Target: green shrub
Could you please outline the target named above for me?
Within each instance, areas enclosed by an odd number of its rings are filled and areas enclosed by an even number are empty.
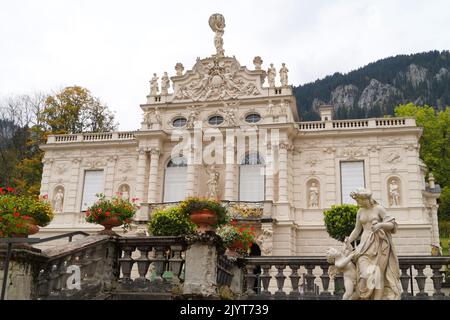
[[[226,224],[230,222],[230,218],[227,214],[227,209],[218,201],[211,199],[206,199],[194,197],[191,197],[186,199],[179,204],[180,211],[184,214],[188,216],[192,213],[196,211],[200,211],[204,209],[210,210],[216,213],[217,219],[216,227]]]
[[[356,220],[356,215],[359,207],[355,205],[344,204],[342,205],[336,205],[332,206],[330,210],[324,211],[324,220],[328,234],[333,238],[339,241],[344,241],[345,237],[348,237],[354,228]]]
[[[148,227],[149,233],[155,236],[178,236],[190,234],[194,232],[197,226],[191,222],[189,216],[183,213],[178,206],[156,211],[153,215],[149,223]]]

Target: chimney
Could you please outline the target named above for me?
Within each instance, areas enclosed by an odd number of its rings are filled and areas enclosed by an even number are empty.
[[[321,119],[321,121],[329,121],[333,120],[333,115],[334,107],[331,105],[323,105],[319,106],[319,111]]]

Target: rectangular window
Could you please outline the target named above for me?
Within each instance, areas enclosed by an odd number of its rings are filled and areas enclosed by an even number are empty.
[[[96,194],[102,193],[104,192],[103,179],[103,170],[97,170],[93,171],[85,171],[82,202],[81,211],[86,211],[87,208],[94,204],[97,199]]]
[[[261,174],[261,171],[264,170],[264,167],[260,165],[241,165],[239,173],[240,173],[239,182],[239,201],[265,201],[265,175]]]
[[[341,204],[356,204],[356,201],[350,197],[350,193],[356,189],[365,187],[364,170],[364,161],[348,161],[340,163],[341,175]]]

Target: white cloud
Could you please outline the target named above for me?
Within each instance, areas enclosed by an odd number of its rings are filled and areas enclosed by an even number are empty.
[[[225,15],[226,25],[224,39],[225,54],[236,56],[242,65],[252,66],[253,56],[260,55],[266,68],[271,61],[279,68],[284,61],[290,70],[289,79],[295,85],[306,83],[336,72],[347,72],[386,56],[450,48],[448,33],[450,29],[450,2],[445,0],[423,1],[359,1],[355,0],[337,1],[250,1],[246,0],[210,1],[114,1],[100,0],[94,1],[26,0],[2,1],[0,15],[0,95],[57,89],[64,86],[77,84],[88,88],[116,111],[121,130],[136,130],[139,126],[141,112],[138,104],[144,103],[149,90],[149,80],[153,72],[174,74],[174,64],[181,61],[187,69],[193,65],[197,56],[206,57],[214,53],[213,34],[208,25],[208,17],[217,11]]]

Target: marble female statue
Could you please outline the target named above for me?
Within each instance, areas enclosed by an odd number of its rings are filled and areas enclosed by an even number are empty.
[[[60,187],[53,199],[54,203],[54,211],[58,213],[62,212],[63,210],[63,204],[64,196],[63,191]]]
[[[268,79],[269,87],[275,87],[275,83],[276,71],[275,66],[274,68],[273,63],[271,63],[269,68],[268,69],[267,73],[268,75]]]
[[[285,63],[282,63],[282,67],[279,72],[280,74],[280,81],[282,86],[284,87],[288,86],[288,71],[289,71],[285,65]]]
[[[356,293],[361,300],[398,300],[401,296],[401,290],[399,265],[391,234],[395,233],[397,229],[397,223],[393,217],[388,216],[384,208],[373,199],[371,191],[361,188],[350,194],[351,197],[356,200],[360,208],[357,213],[355,228],[350,235],[344,241],[347,246],[351,246],[351,243],[360,237],[360,243],[356,246],[353,260],[357,266],[356,289]]]
[[[170,81],[167,72],[164,72],[164,73],[161,79],[161,94],[164,95],[168,95],[168,90],[170,87]]]
[[[218,184],[220,175],[218,171],[215,169],[215,165],[211,165],[210,168],[206,167],[206,171],[209,176],[209,178],[207,182],[207,184],[209,188],[208,194],[208,198],[213,199],[217,199],[218,197]]]
[[[154,73],[152,78],[150,82],[150,96],[155,96],[157,95],[159,90],[158,87],[158,79],[159,79],[156,74],[157,73]]]
[[[128,188],[126,185],[123,185],[121,189],[120,195],[121,193],[121,199],[124,201],[129,201],[130,198]]]
[[[319,190],[314,181],[313,183],[312,181],[311,186],[309,189],[309,206],[312,207],[318,207],[319,205]]]

